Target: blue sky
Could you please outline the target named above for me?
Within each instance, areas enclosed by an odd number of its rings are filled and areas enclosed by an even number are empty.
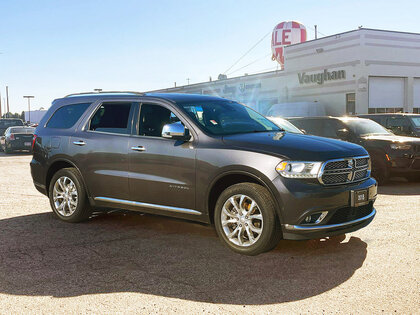
[[[309,40],[314,37],[313,25],[317,24],[320,32],[329,35],[354,29],[360,25],[364,27],[412,32],[420,32],[420,23],[418,16],[420,1],[263,1],[235,1],[231,0],[215,1],[169,1],[165,0],[145,1],[107,1],[102,0],[42,1],[0,0],[0,93],[5,97],[5,85],[9,86],[11,112],[20,112],[28,107],[23,95],[34,95],[33,108],[48,107],[53,99],[73,92],[88,91],[98,87],[107,90],[132,90],[143,91],[173,86],[175,81],[180,85],[187,84],[187,78],[193,83],[207,81],[228,69],[237,59],[281,21],[294,20],[302,22],[307,28]],[[274,69],[277,64],[270,59],[270,36],[267,36],[252,52],[230,71],[235,70],[255,60],[261,60],[230,75],[235,76]]]

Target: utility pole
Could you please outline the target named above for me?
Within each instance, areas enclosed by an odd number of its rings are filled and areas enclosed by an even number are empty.
[[[10,110],[9,105],[9,99],[8,90],[8,86],[6,86],[6,93],[7,109],[6,115],[7,117],[5,118],[8,118]]]
[[[30,122],[30,99],[33,98],[34,98],[34,96],[30,96],[30,95],[28,96],[23,96],[23,98],[27,98],[28,100],[28,111],[29,109],[28,116],[28,122]]]
[[[317,39],[317,25],[314,25],[315,35],[315,39]]]
[[[2,107],[1,96],[1,92],[0,94],[0,120],[2,117]]]
[[[187,80],[187,85],[191,84],[190,83],[190,78],[185,79]]]

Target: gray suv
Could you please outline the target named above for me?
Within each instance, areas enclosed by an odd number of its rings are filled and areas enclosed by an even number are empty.
[[[170,216],[213,224],[221,240],[231,249],[242,254],[255,255],[274,248],[280,239],[306,239],[330,236],[354,231],[368,225],[377,213],[373,206],[377,191],[376,181],[370,177],[370,160],[367,152],[361,146],[337,140],[286,132],[264,117],[251,109],[233,101],[210,96],[177,94],[147,94],[129,92],[117,93],[76,94],[55,100],[35,131],[31,172],[36,189],[49,197],[52,209],[57,217],[68,222],[78,222],[89,218],[93,210],[118,208]]]

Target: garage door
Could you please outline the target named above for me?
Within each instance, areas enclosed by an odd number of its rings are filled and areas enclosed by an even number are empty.
[[[420,78],[415,78],[413,82],[413,111],[417,113],[420,113]]]
[[[404,78],[394,77],[369,77],[369,108],[382,109],[403,109],[404,105]]]

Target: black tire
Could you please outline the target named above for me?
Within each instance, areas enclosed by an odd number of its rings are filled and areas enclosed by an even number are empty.
[[[225,245],[235,252],[246,255],[256,255],[274,249],[282,237],[282,234],[279,220],[276,213],[276,205],[270,193],[266,188],[258,184],[245,182],[233,185],[224,190],[219,197],[216,203],[214,214],[214,219],[216,231],[219,237]],[[257,204],[263,219],[262,230],[259,237],[256,242],[248,246],[240,246],[230,241],[223,228],[221,215],[223,206],[231,197],[237,195],[246,195],[253,199]]]
[[[64,221],[73,223],[80,222],[87,220],[91,215],[93,211],[89,203],[87,195],[85,186],[81,176],[78,171],[74,168],[64,168],[56,172],[52,178],[49,187],[49,198],[51,207],[55,215],[60,219]],[[68,216],[65,216],[59,213],[55,205],[53,196],[53,192],[54,186],[58,179],[64,176],[70,178],[76,188],[77,192],[77,204],[76,208],[72,214]]]
[[[7,144],[5,141],[4,150],[5,154],[8,154],[14,152],[9,148],[8,148]]]
[[[410,182],[420,182],[420,175],[418,174],[411,174],[404,177]]]
[[[385,160],[382,158],[373,158],[372,161],[372,176],[377,180],[379,184],[385,184],[389,181],[390,175],[390,173]]]

